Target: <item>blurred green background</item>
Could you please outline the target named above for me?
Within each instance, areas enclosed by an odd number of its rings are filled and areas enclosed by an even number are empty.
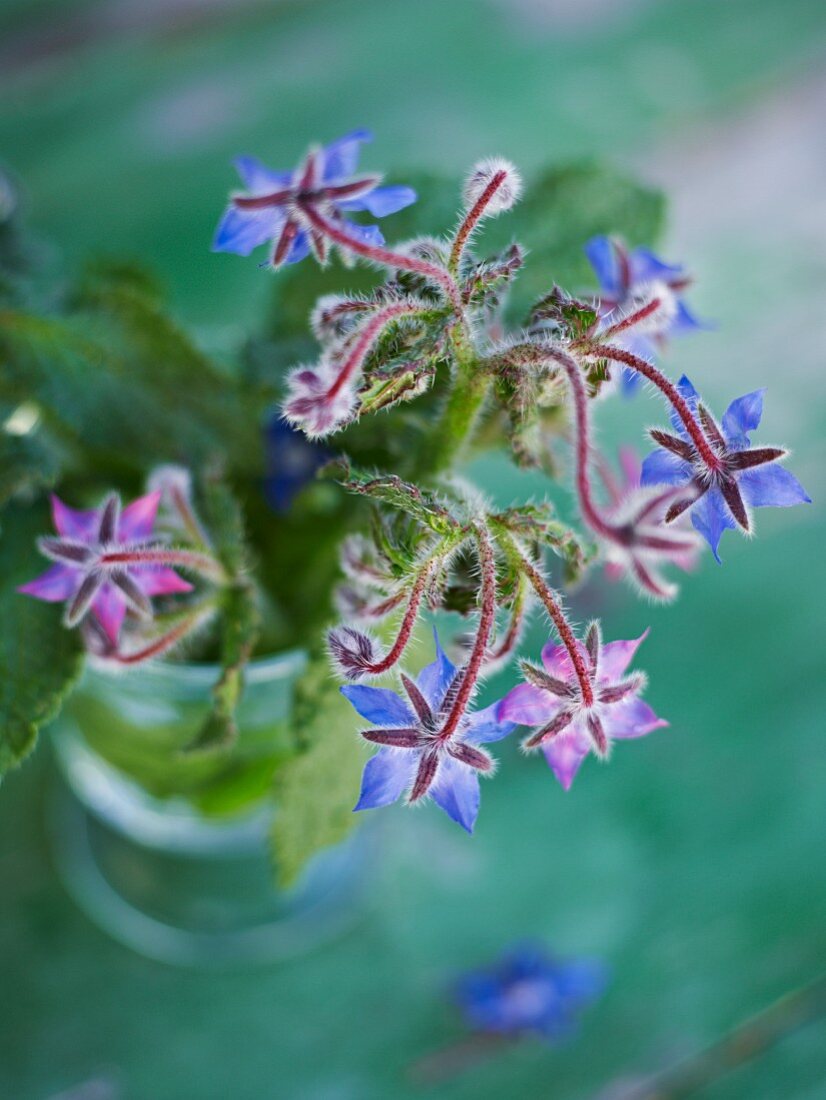
[[[488,787],[473,841],[435,813],[392,812],[377,904],[354,932],[309,957],[255,972],[215,975],[180,972],[141,960],[107,940],[70,905],[51,870],[42,828],[43,752],[7,781],[0,800],[0,1096],[16,1100],[220,1098],[363,1100],[421,1095],[406,1074],[410,1062],[461,1034],[440,992],[455,970],[483,963],[513,939],[537,934],[563,954],[600,956],[613,970],[609,994],[586,1016],[578,1039],[557,1050],[526,1042],[434,1090],[443,1097],[587,1097],[688,1054],[826,966],[823,590],[823,353],[826,331],[826,7],[821,0],[488,0],[255,3],[242,0],[6,0],[0,7],[0,158],[22,185],[29,221],[74,263],[93,252],[135,256],[160,269],[184,318],[212,345],[229,348],[253,326],[272,284],[254,263],[207,252],[237,152],[253,152],[275,166],[290,166],[305,144],[366,124],[378,135],[368,166],[415,165],[461,176],[474,157],[499,152],[526,170],[584,155],[602,155],[669,191],[672,203],[665,259],[684,259],[699,278],[690,300],[717,327],[673,348],[666,366],[686,371],[719,411],[734,395],[768,385],[763,438],[794,446],[793,467],[817,502],[811,508],[760,513],[756,543],[726,535],[722,568],[707,556],[674,608],[652,608],[597,580],[577,594],[575,608],[583,617],[600,608],[608,637],[629,637],[652,625],[642,663],[651,676],[650,699],[672,728],[618,750],[609,769],[588,763],[566,797],[543,766],[505,746],[500,777]],[[700,1094],[705,1100],[826,1097],[826,1023],[821,1020]],[[602,439],[637,438],[660,410],[645,398],[603,411]]]

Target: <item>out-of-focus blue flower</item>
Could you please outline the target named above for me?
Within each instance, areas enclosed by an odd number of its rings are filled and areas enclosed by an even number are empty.
[[[296,496],[314,477],[318,469],[331,458],[331,452],[324,447],[307,439],[305,434],[286,423],[279,412],[271,418],[265,428],[265,452],[266,472],[264,490],[267,501],[276,512],[284,514],[289,511]]]
[[[401,210],[416,200],[416,192],[405,186],[380,186],[381,175],[355,176],[360,144],[373,139],[369,131],[363,129],[352,132],[325,147],[312,147],[298,168],[291,172],[273,172],[252,156],[238,157],[234,163],[247,192],[231,194],[229,204],[217,228],[212,249],[246,256],[263,243],[274,242],[270,263],[274,268],[302,261],[312,250],[321,263],[328,258],[328,242],[306,222],[301,205],[312,205],[328,218],[339,220],[350,236],[371,245],[381,245],[385,241],[377,226],[358,224],[344,219],[344,213],[365,211],[375,217],[382,217]]]
[[[454,995],[468,1026],[475,1031],[492,1032],[513,1036],[535,1034],[549,1041],[559,1040],[573,1033],[579,1012],[603,993],[607,980],[606,967],[592,960],[561,960],[551,957],[541,944],[525,943],[507,952],[495,966],[468,973],[456,985]]]
[[[777,463],[787,452],[779,447],[751,448],[748,433],[758,428],[762,415],[764,389],[757,390],[733,401],[728,407],[719,427],[700,401],[699,395],[687,377],[683,376],[676,386],[700,421],[711,446],[721,459],[720,471],[712,474],[700,457],[682,422],[672,410],[671,421],[677,435],[656,431],[651,434],[660,446],[643,461],[641,479],[643,485],[663,484],[690,487],[693,494],[688,496],[682,509],[689,508],[693,526],[708,543],[717,561],[719,543],[724,531],[739,526],[747,532],[751,530],[750,507],[786,507],[812,501],[798,480]]]
[[[451,710],[462,671],[455,668],[442,649],[436,636],[436,661],[424,668],[415,680],[400,674],[406,698],[391,690],[359,685],[345,685],[340,689],[360,715],[376,726],[360,733],[365,739],[382,747],[365,765],[361,793],[355,810],[382,807],[395,802],[407,792],[411,803],[429,795],[444,812],[468,832],[472,832],[479,809],[480,795],[478,772],[491,773],[494,760],[478,745],[500,740],[514,730],[513,723],[496,718],[497,703],[475,713],[465,713],[451,736],[443,740],[439,734]]]
[[[638,248],[628,251],[620,241],[606,236],[596,236],[586,244],[585,251],[599,282],[602,292],[599,304],[600,318],[616,320],[633,308],[631,303],[652,283],[663,283],[675,294],[675,311],[667,317],[659,330],[640,332],[632,329],[617,338],[617,343],[639,357],[653,361],[668,337],[703,327],[692,314],[679,293],[691,283],[682,267],[666,264],[648,249]],[[623,366],[621,374],[622,392],[629,397],[640,385],[640,375]]]

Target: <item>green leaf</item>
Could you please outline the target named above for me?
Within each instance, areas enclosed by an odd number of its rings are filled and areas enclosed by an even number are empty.
[[[536,549],[550,549],[564,562],[564,575],[566,583],[573,583],[578,580],[595,556],[596,550],[593,544],[584,542],[578,536],[575,531],[562,522],[554,518],[554,510],[549,501],[537,504],[531,503],[511,508],[490,518],[494,529],[498,525],[517,535]]]
[[[79,674],[82,664],[82,656],[76,634],[62,627],[59,608],[16,592],[17,586],[37,575],[39,563],[34,546],[35,538],[51,527],[45,507],[27,509],[13,504],[6,512],[0,546],[0,615],[3,627],[0,637],[0,775],[21,761],[33,749],[39,728],[54,717]]]
[[[436,533],[444,535],[455,529],[457,524],[436,494],[404,481],[396,475],[372,475],[366,472],[348,468],[345,475],[339,480],[348,491],[370,498],[373,502],[387,505],[410,516]]]
[[[319,851],[342,840],[357,822],[352,811],[357,799],[366,750],[357,735],[354,712],[331,677],[326,656],[320,653],[312,659],[296,690],[293,713],[293,727],[300,753],[281,766],[276,774],[274,790],[276,809],[272,833],[273,854],[279,885],[288,886],[295,882],[308,861]]]

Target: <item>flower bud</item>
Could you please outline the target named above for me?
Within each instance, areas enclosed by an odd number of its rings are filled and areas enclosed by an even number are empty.
[[[366,674],[375,660],[375,649],[372,637],[347,625],[328,631],[328,649],[333,663],[339,673],[348,680],[357,680]]]
[[[471,171],[466,181],[463,194],[464,201],[468,209],[473,208],[477,202],[487,196],[483,209],[478,212],[478,217],[495,216],[512,208],[521,196],[522,186],[521,178],[515,166],[510,162],[501,158],[488,158],[477,163]]]

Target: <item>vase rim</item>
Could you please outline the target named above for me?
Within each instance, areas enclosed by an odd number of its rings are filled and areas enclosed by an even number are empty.
[[[288,675],[302,671],[308,660],[308,655],[305,649],[297,647],[251,659],[246,666],[244,676],[246,684],[259,684],[283,678]],[[178,662],[158,661],[132,671],[132,675],[141,675],[199,686],[213,683],[222,670],[218,662]],[[124,674],[122,670],[102,661],[92,659],[87,663],[94,674],[118,678]]]

